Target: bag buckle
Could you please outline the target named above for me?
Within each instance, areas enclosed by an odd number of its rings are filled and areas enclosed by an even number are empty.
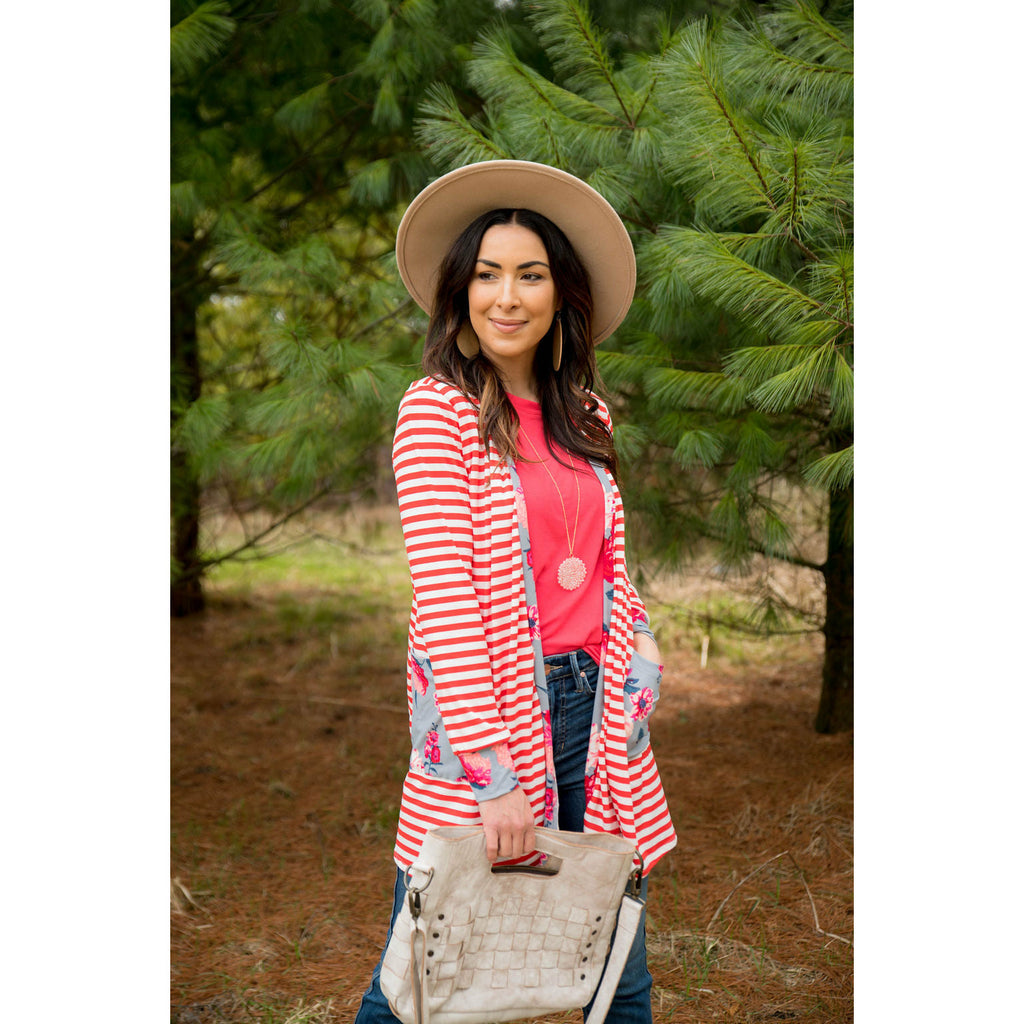
[[[408,894],[409,904],[411,914],[414,920],[419,918],[421,911],[421,904],[420,895],[429,887],[434,875],[434,868],[430,867],[427,871],[427,875],[426,882],[421,886],[412,885],[411,876],[412,867],[406,869],[404,876],[404,884]]]
[[[636,855],[640,862],[638,867],[631,872],[628,880],[626,892],[629,896],[637,900],[641,900],[641,885],[643,874],[643,869],[644,863],[642,855],[637,851]]]

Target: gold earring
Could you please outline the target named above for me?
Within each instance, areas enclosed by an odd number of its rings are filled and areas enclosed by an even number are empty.
[[[465,358],[471,360],[479,354],[480,350],[480,345],[478,337],[475,333],[469,320],[467,320],[460,329],[456,339],[457,346],[459,350]]]
[[[552,348],[553,358],[553,369],[557,372],[560,367],[562,356],[562,327],[559,312],[555,313],[555,324],[553,334]]]

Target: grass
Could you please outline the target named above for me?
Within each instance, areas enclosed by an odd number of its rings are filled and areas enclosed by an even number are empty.
[[[294,666],[299,671],[321,657],[336,659],[347,633],[358,628],[387,645],[400,648],[405,643],[412,592],[397,513],[385,508],[353,512],[343,517],[328,515],[303,524],[289,524],[273,542],[274,550],[263,555],[227,561],[211,569],[206,580],[206,592],[212,602],[259,602],[265,612],[240,642],[253,645],[276,643],[281,640],[303,644]],[[244,537],[237,523],[219,520],[207,524],[204,544],[206,551],[233,550]]]
[[[255,589],[313,587],[333,592],[343,592],[350,589],[365,590],[369,583],[383,594],[407,582],[407,566],[396,508],[383,507],[356,510],[343,515],[325,512],[286,524],[267,539],[261,547],[219,564],[210,571],[208,581],[214,589],[236,592]],[[215,557],[236,549],[245,540],[245,531],[237,519],[212,514],[204,518],[201,546],[208,556]],[[253,522],[246,526],[251,534],[261,524]]]
[[[396,508],[387,506],[351,511],[342,516],[326,513],[286,526],[270,540],[271,549],[255,558],[248,555],[216,565],[207,576],[207,592],[215,599],[247,601],[259,594],[274,593],[277,624],[287,638],[307,638],[312,634],[337,640],[339,627],[370,617],[380,617],[383,642],[404,642],[406,626],[405,612],[413,595]],[[682,571],[655,577],[647,604],[661,645],[667,649],[685,649],[700,653],[705,634],[709,634],[709,657],[738,667],[776,661],[815,642],[818,636],[805,624],[793,622],[794,635],[759,636],[724,624],[749,620],[757,606],[743,594],[744,580],[708,583],[706,567],[695,566]],[[204,549],[212,554],[235,549],[245,538],[236,520],[210,515],[204,525]],[[810,585],[804,577],[798,583],[804,598]]]
[[[755,617],[756,604],[742,597],[727,593],[703,595],[698,602],[693,600],[693,584],[685,575],[678,575],[674,581],[668,578],[659,585],[660,599],[648,599],[646,603],[661,646],[676,650],[688,650],[699,656],[706,636],[708,643],[708,658],[721,659],[733,665],[758,665],[784,658],[791,652],[803,649],[819,635],[809,624],[792,621],[788,627],[793,632],[774,635],[757,635],[753,627],[733,628],[728,623],[748,623]]]
[[[332,999],[308,1001],[302,998],[295,1002],[264,996],[258,998],[248,997],[228,993],[177,1012],[172,1008],[171,1024],[191,1024],[195,1021],[201,1021],[205,1024],[337,1024],[337,1016]]]

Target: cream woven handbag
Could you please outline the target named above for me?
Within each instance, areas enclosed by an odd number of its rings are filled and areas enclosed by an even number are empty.
[[[640,869],[633,871],[634,847],[627,840],[612,835],[537,829],[536,848],[547,856],[539,867],[494,869],[486,859],[483,829],[476,827],[445,827],[429,831],[417,860],[406,873],[407,899],[395,923],[382,966],[380,984],[393,1012],[406,1024],[495,1024],[583,1007],[591,1000],[605,971],[587,1024],[603,1022],[630,950],[644,906],[639,894]],[[608,957],[613,930],[616,944]],[[632,875],[631,892],[624,893]]]

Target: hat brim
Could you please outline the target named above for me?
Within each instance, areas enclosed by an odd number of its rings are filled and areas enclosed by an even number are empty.
[[[513,160],[494,160],[465,166],[436,179],[413,200],[403,216],[396,238],[396,256],[400,275],[412,298],[429,315],[433,304],[441,262],[458,235],[478,216],[496,208],[530,209],[548,218],[563,231],[588,272],[593,300],[592,336],[595,346],[613,333],[627,315],[637,282],[635,256],[628,233],[614,208],[593,188],[571,174],[544,164]]]

